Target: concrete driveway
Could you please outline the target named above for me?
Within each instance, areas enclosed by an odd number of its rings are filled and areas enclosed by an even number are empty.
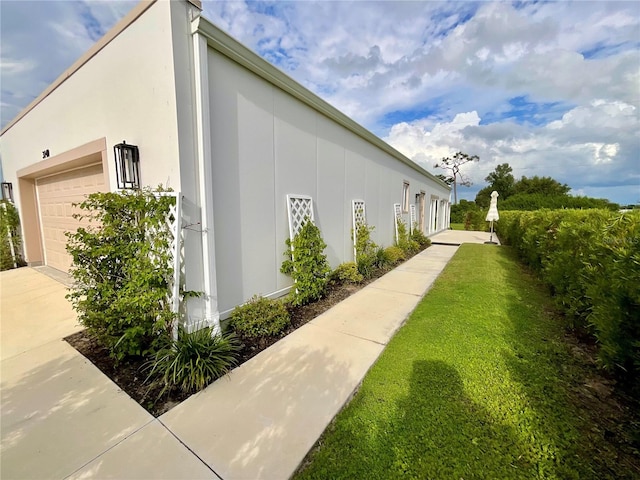
[[[66,342],[62,338],[81,329],[70,305],[65,298],[67,291],[64,285],[30,268],[0,272],[0,389],[1,407],[0,430],[0,478],[5,479],[44,478],[218,478],[164,427]]]

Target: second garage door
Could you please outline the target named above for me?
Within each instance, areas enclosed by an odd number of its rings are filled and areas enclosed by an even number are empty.
[[[73,218],[72,214],[78,212],[78,207],[72,207],[74,203],[82,202],[88,194],[106,190],[101,163],[88,166],[37,179],[36,184],[46,264],[59,270],[67,272],[71,265],[71,258],[66,251],[67,238],[64,233],[70,231],[75,232],[79,226],[86,226],[87,222],[81,222]]]

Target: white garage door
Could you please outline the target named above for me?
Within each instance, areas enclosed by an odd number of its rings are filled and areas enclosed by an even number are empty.
[[[105,185],[102,164],[93,165],[37,179],[36,181],[38,201],[45,254],[45,264],[65,272],[69,270],[71,263],[71,258],[66,251],[66,245],[67,239],[64,232],[71,231],[75,232],[79,226],[86,225],[87,221],[81,222],[73,218],[73,214],[80,210],[72,204],[82,202],[88,194],[105,190]]]

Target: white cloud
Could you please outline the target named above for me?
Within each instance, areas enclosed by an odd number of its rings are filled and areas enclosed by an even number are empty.
[[[640,183],[640,175],[638,146],[640,142],[640,124],[636,107],[620,101],[607,101],[599,99],[586,106],[577,107],[564,114],[562,119],[541,127],[525,126],[506,121],[483,125],[476,111],[456,115],[451,122],[430,125],[428,121],[422,120],[394,125],[385,140],[414,160],[429,168],[444,156],[449,156],[459,150],[479,155],[482,160],[478,163],[464,165],[463,170],[475,184],[482,184],[485,176],[499,164],[508,163],[512,166],[515,176],[550,176],[564,183],[581,188],[590,187],[599,188],[606,184],[627,186],[625,195]]]
[[[437,160],[460,150],[480,155],[482,161],[467,168],[477,187],[483,184],[485,176],[499,163],[509,162],[518,175],[551,175],[578,190],[602,193],[608,184],[613,199],[640,200],[639,172],[640,58],[638,42],[640,27],[640,5],[636,2],[526,2],[516,5],[500,2],[260,2],[204,0],[204,15],[326,100],[421,163],[430,166]],[[115,1],[12,2],[0,2],[2,45],[2,124],[28,103],[136,3]]]
[[[0,119],[3,126],[14,117],[90,47],[137,2],[121,1],[116,2],[102,1],[73,2],[67,1],[31,1],[27,2],[1,1],[0,30],[2,48],[0,56],[0,82],[2,86],[2,107]]]

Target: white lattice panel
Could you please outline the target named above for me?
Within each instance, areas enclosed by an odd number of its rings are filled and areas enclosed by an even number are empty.
[[[413,231],[416,225],[417,221],[417,217],[416,208],[415,204],[411,204],[410,207],[410,233],[413,233]]]
[[[289,220],[289,230],[290,240],[292,241],[304,224],[307,218],[314,222],[313,205],[312,197],[308,196],[288,194],[287,197],[287,205]]]
[[[174,197],[175,201],[170,207],[165,220],[166,233],[169,241],[169,261],[172,271],[172,277],[167,280],[169,287],[167,300],[171,307],[172,312],[176,314],[180,313],[180,289],[181,279],[183,275],[182,269],[183,265],[183,243],[182,220],[182,197],[180,193],[176,192],[168,192],[155,195],[160,196]],[[177,338],[177,329],[175,324],[172,329],[174,338]],[[149,233],[153,235],[154,231]]]
[[[401,206],[399,203],[395,203],[393,207],[394,207],[394,216],[395,232],[396,244],[398,241],[398,222],[403,220],[402,219],[402,213]]]
[[[366,224],[366,206],[364,200],[352,200],[352,227],[353,233],[354,255],[354,261],[357,261],[356,255],[356,251],[357,233],[359,227]]]

